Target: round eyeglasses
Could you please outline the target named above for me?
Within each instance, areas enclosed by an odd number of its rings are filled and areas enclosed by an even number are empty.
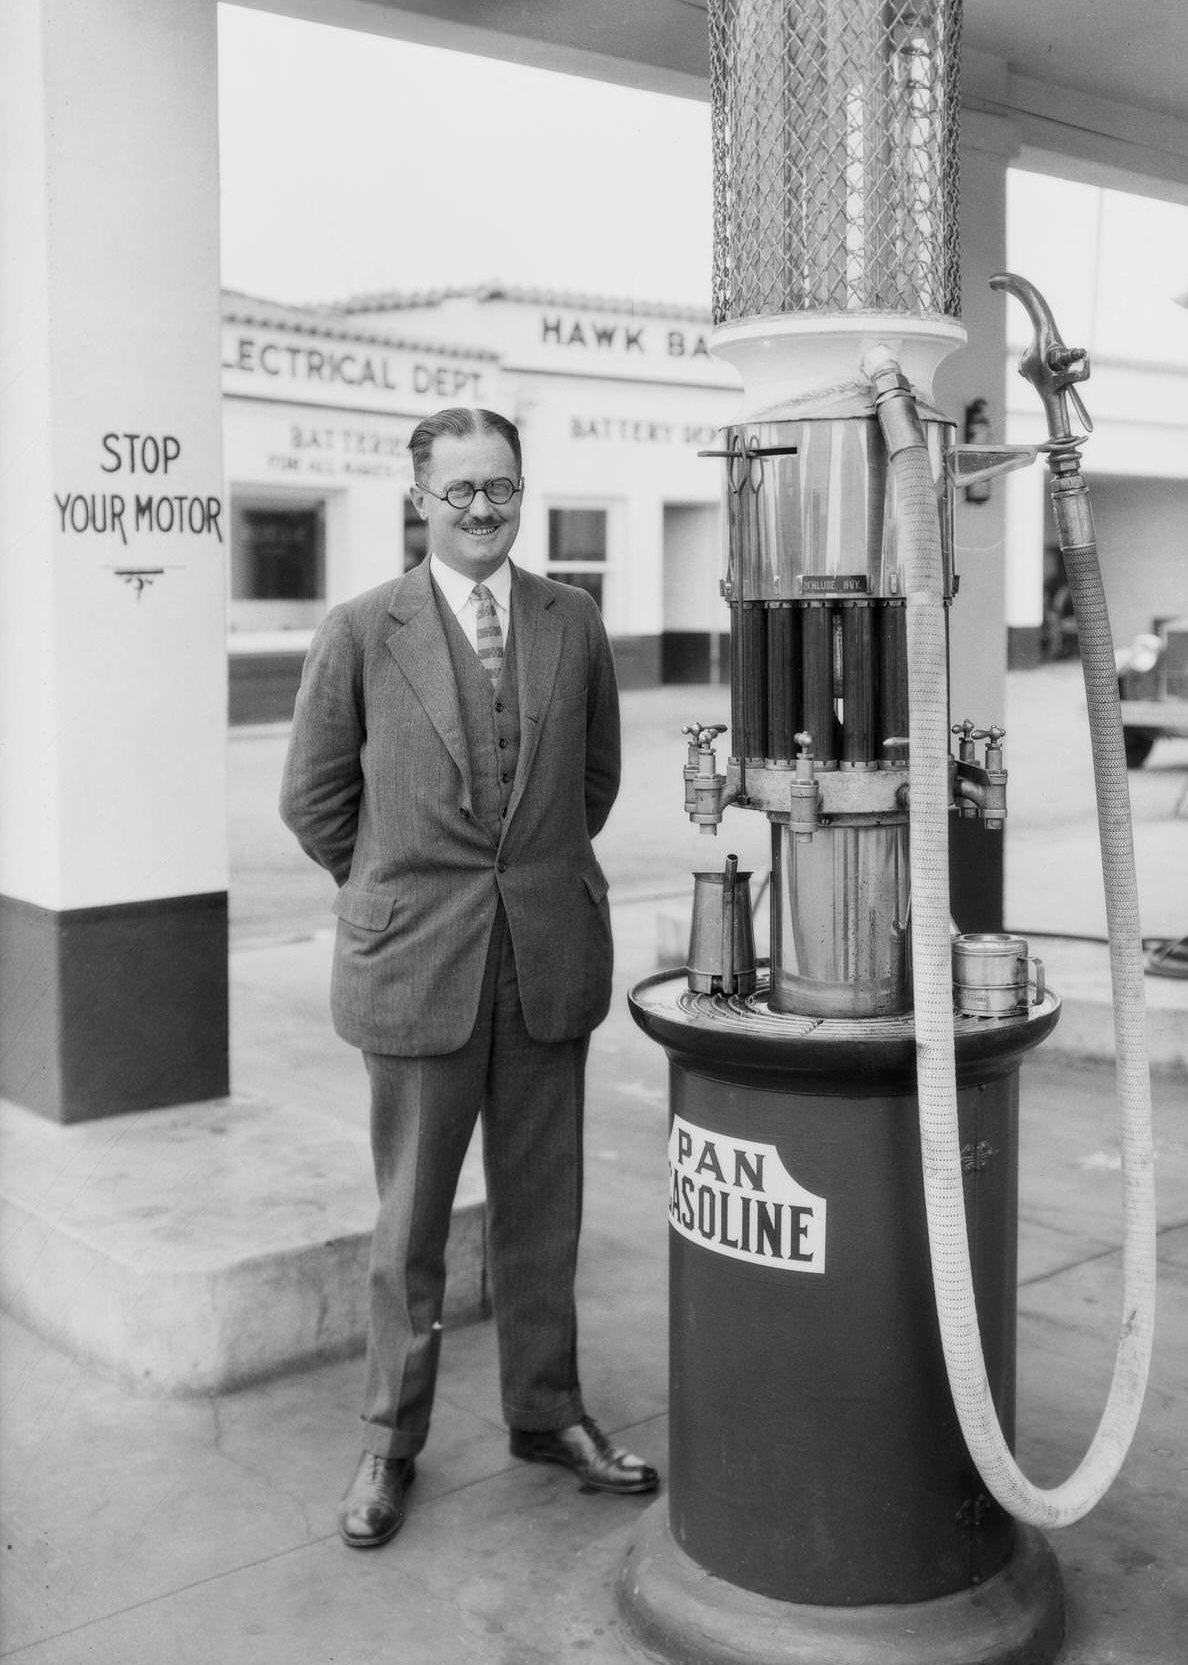
[[[492,506],[503,506],[524,486],[523,478],[515,482],[507,477],[495,477],[477,486],[468,481],[455,482],[448,486],[445,493],[436,493],[426,486],[420,487],[427,493],[459,510],[467,509],[480,491]]]

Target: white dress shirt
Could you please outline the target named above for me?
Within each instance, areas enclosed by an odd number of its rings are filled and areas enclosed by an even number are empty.
[[[471,598],[476,581],[441,562],[434,553],[429,558],[431,575],[473,647],[477,650],[477,602]],[[509,640],[510,622],[511,563],[505,558],[497,569],[483,581],[492,596],[503,635],[505,651]]]

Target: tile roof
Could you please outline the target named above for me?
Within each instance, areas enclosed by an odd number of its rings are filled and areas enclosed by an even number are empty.
[[[394,311],[435,306],[452,299],[471,298],[479,302],[508,301],[521,304],[558,306],[594,311],[668,317],[707,323],[713,322],[710,309],[624,297],[613,297],[504,284],[496,280],[481,284],[468,286],[454,286],[404,291],[383,291],[351,296],[340,302],[327,304],[326,310],[347,315],[358,312]]]
[[[325,336],[366,344],[496,361],[499,355],[487,347],[465,344],[446,344],[400,336],[371,327],[360,327],[344,322],[344,310],[322,304],[298,305],[274,301],[225,288],[222,292],[222,316],[224,322],[266,328],[287,330],[295,333]]]

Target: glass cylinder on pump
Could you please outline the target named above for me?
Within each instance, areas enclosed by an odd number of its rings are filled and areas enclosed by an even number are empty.
[[[771,1008],[815,1016],[878,1017],[909,1009],[906,707],[907,702],[906,627],[894,497],[877,423],[864,400],[855,399],[853,414],[745,425],[729,432],[729,567],[727,585],[734,621],[732,729],[743,802],[766,812],[772,824]],[[820,813],[810,831],[789,812],[789,782],[806,771],[807,758],[820,793]],[[936,418],[925,424],[943,511],[944,452],[952,441],[951,426]],[[952,594],[951,541],[945,513],[946,590]]]

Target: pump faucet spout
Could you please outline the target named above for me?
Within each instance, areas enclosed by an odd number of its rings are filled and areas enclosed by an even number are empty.
[[[733,801],[732,796],[726,792],[727,778],[717,772],[714,742],[725,730],[725,725],[703,725],[696,723],[684,727],[683,732],[689,740],[686,764],[684,770],[686,812],[693,823],[699,826],[702,833],[715,834],[727,803]]]

